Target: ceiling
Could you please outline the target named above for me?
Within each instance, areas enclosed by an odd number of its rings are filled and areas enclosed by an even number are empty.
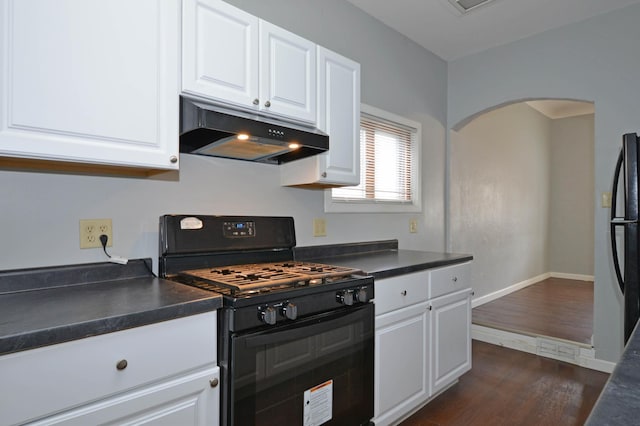
[[[544,115],[551,119],[557,119],[595,113],[594,105],[592,102],[588,102],[564,100],[537,100],[533,101],[527,101],[526,104],[535,109]]]
[[[352,4],[408,37],[445,60],[449,61],[496,46],[504,44],[571,23],[581,21],[599,14],[640,2],[640,0],[492,0],[463,14],[447,0],[347,0]]]

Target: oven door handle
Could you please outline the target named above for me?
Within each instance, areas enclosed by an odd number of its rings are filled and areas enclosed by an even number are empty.
[[[373,304],[369,303],[361,307],[345,310],[338,313],[332,312],[314,316],[310,318],[294,322],[287,326],[279,327],[275,329],[269,329],[245,336],[239,336],[244,342],[247,347],[254,347],[267,344],[272,345],[303,338],[342,327],[354,323],[353,315],[359,314],[370,326],[369,333],[373,333],[373,315],[374,313]],[[331,327],[327,329],[327,322],[331,322]],[[367,334],[367,329],[365,326],[363,333]]]

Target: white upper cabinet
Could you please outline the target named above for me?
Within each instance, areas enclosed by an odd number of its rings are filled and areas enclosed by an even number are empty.
[[[0,0],[0,41],[2,48],[0,55],[0,156],[165,169],[178,169],[179,19],[179,0],[56,0]]]
[[[258,85],[259,81],[259,19],[222,1],[212,0],[188,0],[183,2],[183,13],[182,46],[183,51],[182,72],[182,90],[187,93],[215,99],[239,106],[257,108],[259,101]]]
[[[323,154],[299,160],[281,165],[281,184],[287,186],[329,187],[358,185],[360,178],[360,148],[359,139],[360,117],[360,65],[353,61],[327,49],[318,46],[318,127],[330,136],[329,151]]]
[[[309,41],[265,21],[261,20],[260,25],[261,53],[260,70],[261,79],[260,91],[261,108],[275,114],[295,118],[312,123],[316,123],[316,45]]]
[[[314,43],[251,15],[220,0],[184,0],[183,5],[183,65],[182,88],[185,93],[218,101],[234,107],[312,124],[316,123],[316,47]]]

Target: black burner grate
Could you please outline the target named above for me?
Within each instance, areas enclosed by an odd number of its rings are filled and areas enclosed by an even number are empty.
[[[349,276],[361,272],[359,269],[306,262],[288,261],[287,262],[235,265],[213,268],[206,268],[184,271],[180,274],[211,283],[216,286],[220,286],[242,292],[278,287],[282,288],[317,284],[329,279]]]

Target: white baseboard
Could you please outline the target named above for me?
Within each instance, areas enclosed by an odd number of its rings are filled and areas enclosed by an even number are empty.
[[[479,297],[472,300],[472,308],[479,306],[492,301],[516,291],[524,288],[528,286],[546,279],[550,277],[550,273],[545,273],[532,278],[531,278],[504,288],[492,293]]]
[[[616,364],[608,361],[596,359],[594,349],[588,345],[580,345],[573,342],[569,342],[561,339],[543,338],[515,333],[472,324],[472,339],[492,344],[526,352],[574,364],[583,367],[611,374]]]
[[[497,299],[504,296],[551,277],[558,278],[594,282],[594,276],[590,275],[574,274],[554,272],[547,272],[504,288],[489,294],[476,298],[472,300],[472,308],[479,306]]]
[[[573,274],[556,272],[551,272],[550,275],[551,277],[556,278],[585,281],[589,281],[593,282],[594,280],[594,276],[592,275]]]

